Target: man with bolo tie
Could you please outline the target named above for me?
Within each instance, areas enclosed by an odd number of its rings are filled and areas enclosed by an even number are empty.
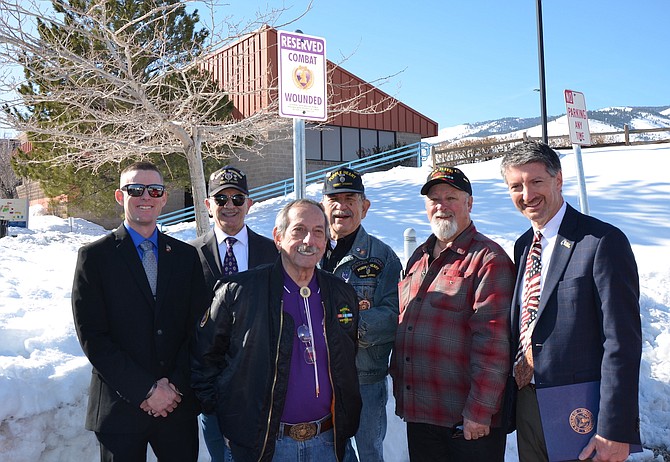
[[[206,413],[217,413],[222,432],[229,438],[232,454],[236,462],[257,461],[293,462],[297,460],[320,462],[342,461],[346,442],[358,429],[361,404],[355,361],[358,320],[358,305],[354,290],[340,279],[316,267],[324,252],[328,236],[327,219],[320,204],[307,198],[289,202],[278,214],[273,232],[274,242],[281,256],[273,265],[264,265],[229,277],[216,287],[214,299],[197,330],[195,350],[192,360],[192,385]]]

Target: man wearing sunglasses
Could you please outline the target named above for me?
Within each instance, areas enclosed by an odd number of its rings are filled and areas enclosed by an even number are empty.
[[[224,266],[225,256],[228,249],[227,238],[231,237],[235,239],[232,248],[239,272],[267,263],[272,263],[278,258],[278,253],[273,241],[252,231],[245,223],[245,218],[254,201],[249,196],[246,174],[233,166],[225,166],[210,175],[208,198],[204,200],[210,215],[214,220],[214,228],[207,233],[190,242],[198,250],[208,286],[213,289],[215,284],[224,274]]]
[[[268,263],[273,263],[279,255],[273,241],[254,232],[245,223],[245,218],[253,202],[249,195],[246,174],[233,166],[225,166],[211,174],[209,182],[209,193],[205,203],[214,222],[214,227],[207,233],[190,242],[198,251],[209,290],[210,301],[213,294],[213,289],[217,281],[223,277]],[[201,414],[200,421],[205,442],[213,462],[232,462],[230,450],[219,428],[215,415]]]
[[[85,427],[95,432],[100,445],[101,460],[145,461],[148,444],[161,462],[196,462],[198,455],[197,403],[189,382],[190,374],[187,351],[193,327],[208,300],[204,278],[197,253],[191,246],[158,231],[156,221],[167,200],[162,175],[152,163],[140,162],[131,165],[122,171],[114,199],[124,208],[124,223],[108,235],[80,249],[73,282],[72,297],[74,324],[83,350],[93,367]]]

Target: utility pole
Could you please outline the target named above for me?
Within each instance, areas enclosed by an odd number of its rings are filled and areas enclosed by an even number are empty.
[[[540,93],[541,112],[542,134],[542,141],[548,145],[547,117],[546,100],[545,68],[544,63],[543,29],[542,20],[542,11],[541,0],[536,0],[537,33],[538,37],[538,59],[539,63]]]

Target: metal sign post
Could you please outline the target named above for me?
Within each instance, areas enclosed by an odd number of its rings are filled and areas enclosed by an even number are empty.
[[[301,199],[305,197],[306,183],[306,173],[305,136],[305,122],[303,119],[295,118],[293,120],[293,142],[294,164],[294,183],[295,199]]]
[[[570,138],[577,163],[577,174],[579,191],[580,205],[582,213],[588,215],[589,211],[588,200],[586,190],[584,172],[581,153],[581,145],[590,145],[591,143],[585,99],[583,93],[565,89],[564,94],[566,105],[566,111],[570,134]]]
[[[298,31],[294,33],[283,31],[278,31],[278,48],[279,80],[278,90],[279,100],[279,116],[293,118],[294,189],[296,198],[303,198],[305,194],[305,177],[306,173],[305,160],[305,120],[327,121],[327,104],[326,43],[324,38],[305,35]]]

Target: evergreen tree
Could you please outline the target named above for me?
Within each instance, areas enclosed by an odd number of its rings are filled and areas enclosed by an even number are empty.
[[[116,207],[110,191],[117,187],[119,171],[129,163],[141,158],[155,161],[171,184],[186,187],[191,183],[193,165],[203,171],[202,155],[186,159],[198,141],[197,125],[230,121],[232,106],[209,75],[201,71],[197,63],[209,31],[195,29],[199,19],[197,10],[188,13],[184,3],[177,0],[138,1],[134,0],[71,0],[67,2],[55,0],[51,3],[58,19],[36,17],[39,49],[23,51],[25,82],[18,91],[24,96],[25,108],[13,110],[13,115],[31,128],[27,133],[34,149],[18,154],[14,165],[19,175],[38,180],[48,197],[66,195],[69,203],[86,210],[107,211]],[[227,150],[219,143],[201,147],[215,157],[227,157]],[[63,165],[63,158],[72,158],[72,163]],[[215,169],[213,160],[208,170]]]

